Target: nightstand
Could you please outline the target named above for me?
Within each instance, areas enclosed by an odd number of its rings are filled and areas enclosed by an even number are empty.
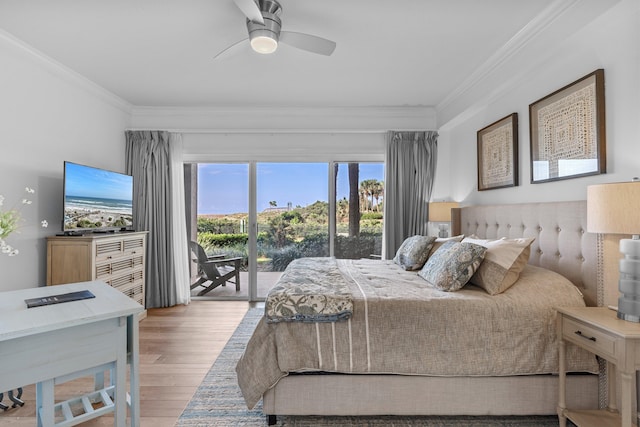
[[[640,324],[618,319],[616,312],[604,307],[557,307],[558,315],[557,324],[559,340],[559,391],[558,414],[561,427],[565,427],[567,418],[580,427],[603,427],[616,426],[628,427],[637,425],[636,390],[636,370],[640,369]],[[572,343],[606,360],[607,364],[608,393],[609,399],[608,408],[599,410],[572,410],[566,407],[566,342]],[[616,407],[616,371],[620,374],[620,411]]]

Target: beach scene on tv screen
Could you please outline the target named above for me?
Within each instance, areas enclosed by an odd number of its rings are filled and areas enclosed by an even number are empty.
[[[66,163],[65,174],[64,217],[64,230],[83,229],[121,228],[132,226],[132,177],[127,175],[71,163]]]

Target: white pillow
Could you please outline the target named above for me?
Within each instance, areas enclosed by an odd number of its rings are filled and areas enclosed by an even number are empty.
[[[503,238],[495,240],[479,239],[468,237],[463,239],[463,242],[474,243],[486,247],[487,251],[483,262],[470,280],[471,283],[482,288],[491,295],[495,295],[504,292],[516,282],[522,270],[528,262],[530,253],[530,246],[535,238],[523,238],[509,239]]]

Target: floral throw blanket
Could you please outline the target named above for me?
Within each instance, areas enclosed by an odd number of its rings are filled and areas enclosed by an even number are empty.
[[[268,293],[265,304],[265,315],[267,323],[290,322],[294,321],[305,322],[333,322],[351,318],[353,311],[353,298],[349,286],[349,281],[343,275],[338,267],[335,259],[319,258],[301,258],[291,262],[277,283]]]

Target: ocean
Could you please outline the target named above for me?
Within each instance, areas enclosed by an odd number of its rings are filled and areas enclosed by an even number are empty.
[[[86,211],[97,211],[113,213],[118,213],[124,215],[132,215],[132,200],[127,200],[109,199],[92,197],[76,196],[65,196],[65,211],[79,210]]]

